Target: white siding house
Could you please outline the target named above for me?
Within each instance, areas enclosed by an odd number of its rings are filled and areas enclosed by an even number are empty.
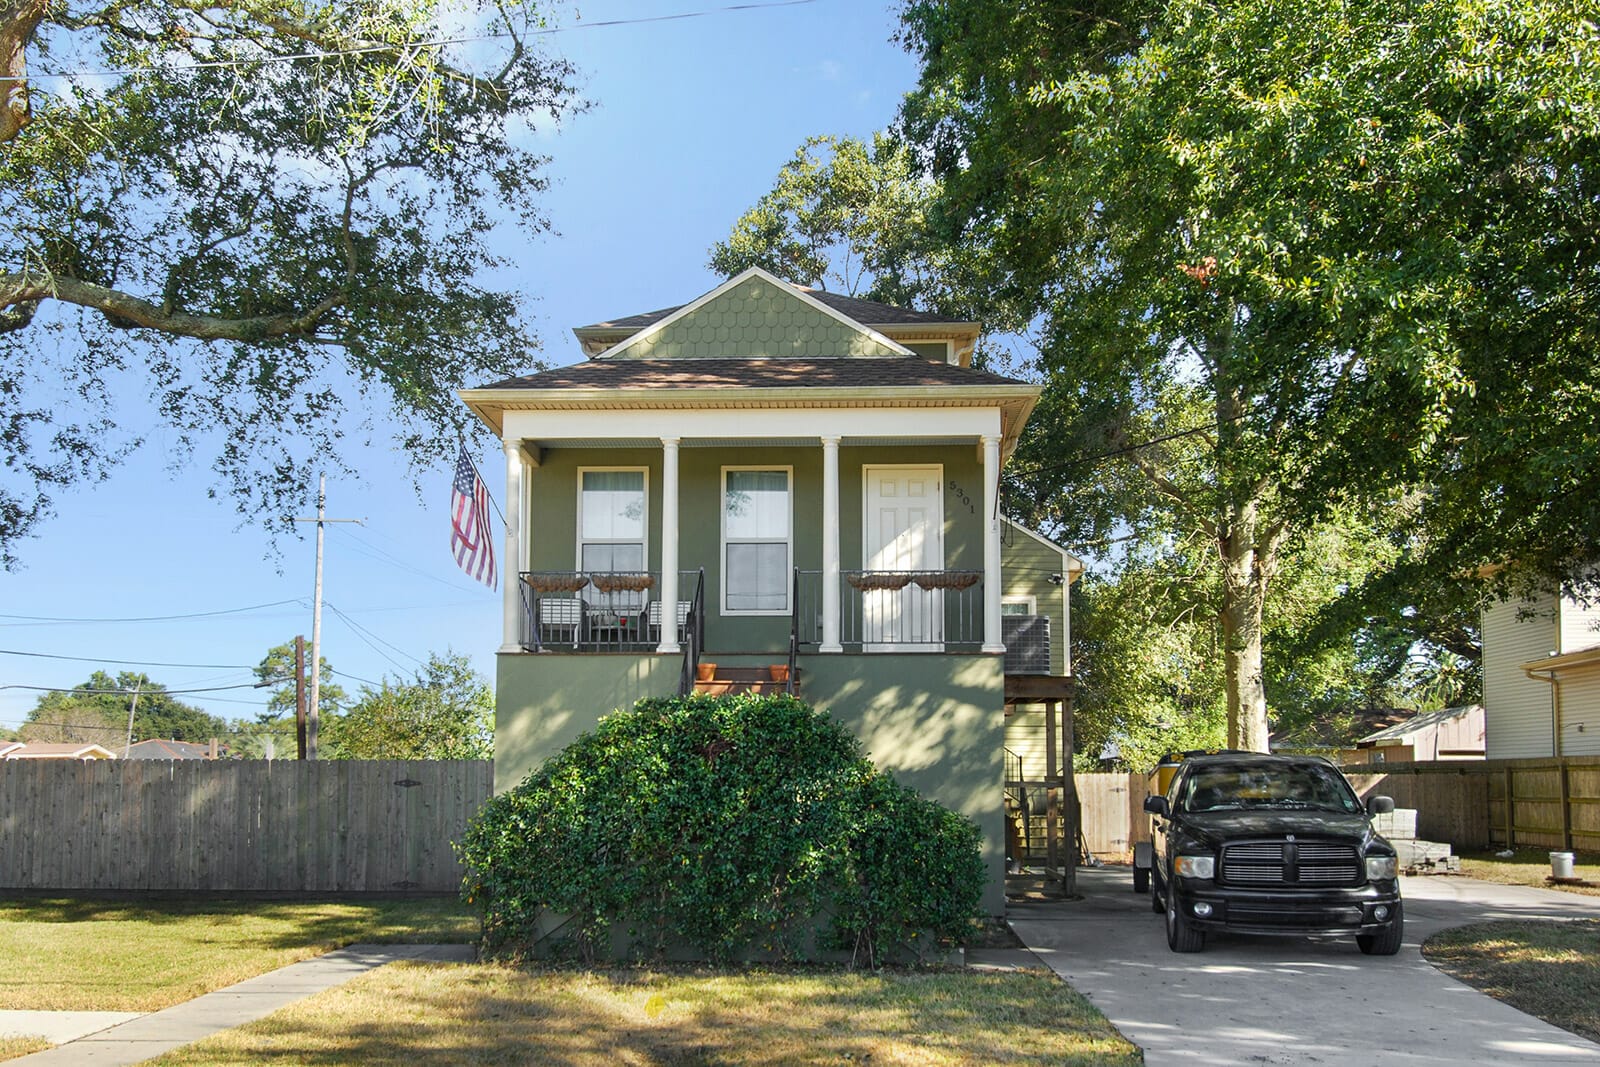
[[[1570,597],[1547,594],[1528,600],[1489,603],[1482,612],[1482,637],[1487,753],[1489,759],[1562,756],[1600,755],[1600,602],[1588,607]]]

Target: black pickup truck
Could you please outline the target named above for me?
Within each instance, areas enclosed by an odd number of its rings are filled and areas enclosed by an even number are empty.
[[[1148,878],[1135,877],[1135,889],[1151,882],[1153,910],[1165,914],[1168,945],[1176,953],[1202,950],[1207,930],[1287,934],[1354,934],[1362,953],[1391,956],[1402,946],[1403,922],[1395,849],[1371,828],[1369,814],[1394,810],[1390,797],[1372,797],[1365,808],[1338,768],[1321,758],[1225,753],[1191,756],[1180,763],[1165,794],[1146,797],[1144,807],[1152,816],[1153,854]]]

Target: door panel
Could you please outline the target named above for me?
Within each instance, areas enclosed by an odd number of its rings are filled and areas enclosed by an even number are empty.
[[[942,467],[877,467],[864,466],[867,526],[865,532],[864,569],[887,571],[943,570],[944,565],[942,539]],[[863,642],[869,649],[884,651],[900,648],[940,649],[943,626],[943,592],[924,590],[912,583],[899,590],[863,590]]]

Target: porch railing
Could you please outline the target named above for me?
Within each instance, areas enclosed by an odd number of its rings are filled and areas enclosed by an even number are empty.
[[[848,570],[840,573],[840,640],[846,649],[868,651],[917,650],[921,649],[976,650],[983,644],[983,572],[975,570]],[[797,571],[796,592],[798,644],[811,646],[822,643],[822,571]]]
[[[670,608],[660,600],[660,572],[639,571],[524,571],[519,574],[523,613],[520,644],[531,651],[638,652],[654,650],[661,642],[662,625],[677,625],[681,644],[692,602],[683,600]],[[700,571],[680,571],[679,591],[693,590]]]

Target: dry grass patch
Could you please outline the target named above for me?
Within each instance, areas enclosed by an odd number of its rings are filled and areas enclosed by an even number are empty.
[[[396,963],[240,1028],[150,1061],[152,1065],[350,1064],[428,1067],[435,1064],[662,1065],[912,1064],[921,1065],[1052,1064],[1139,1064],[1143,1056],[1069,986],[1042,972],[1021,973],[773,971],[526,970],[498,964],[456,965]]]
[[[1600,896],[1600,859],[1591,854],[1576,853],[1575,876],[1598,884],[1589,886],[1551,884],[1547,879],[1551,873],[1549,850],[1518,849],[1512,857],[1501,857],[1490,851],[1464,853],[1461,857],[1461,874],[1501,884],[1537,886],[1581,894]]]
[[[1525,1012],[1591,1040],[1600,1040],[1600,920],[1499,920],[1444,931],[1428,939],[1421,948],[1426,959],[1450,975]]]
[[[356,942],[461,942],[471,940],[479,931],[475,915],[451,897],[365,902],[186,900],[134,903],[68,899],[0,901],[0,1009],[153,1011],[274,969]]]
[[[16,1058],[53,1047],[51,1043],[42,1037],[32,1036],[6,1036],[0,1035],[0,1061]]]

